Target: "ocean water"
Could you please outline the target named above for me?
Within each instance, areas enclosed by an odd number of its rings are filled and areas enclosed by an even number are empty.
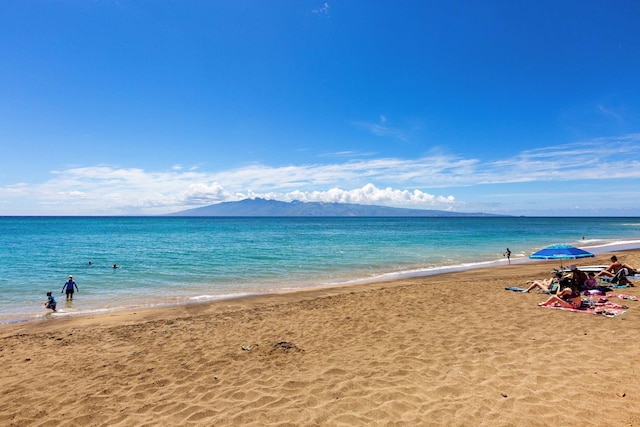
[[[151,217],[0,217],[0,324],[49,317],[42,305],[47,291],[52,291],[58,302],[58,316],[213,300],[298,289],[432,274],[443,271],[465,269],[507,262],[503,256],[506,246],[512,250],[512,262],[527,262],[529,254],[550,244],[565,243],[585,248],[593,252],[640,247],[640,218],[527,218],[523,217],[441,218],[209,218]],[[80,290],[69,304],[60,292],[68,275],[73,275]],[[550,261],[550,268],[557,266],[557,261]]]

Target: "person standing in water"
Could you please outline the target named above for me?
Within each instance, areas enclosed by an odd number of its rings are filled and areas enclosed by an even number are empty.
[[[506,250],[504,254],[502,255],[505,256],[506,256],[508,261],[508,264],[510,264],[510,260],[511,252],[509,248],[506,248]]]
[[[68,280],[63,286],[63,288],[61,292],[62,293],[66,291],[66,299],[68,300],[72,300],[73,298],[74,290],[74,286],[76,291],[79,291],[77,285],[73,280],[73,279],[72,275],[68,276]]]

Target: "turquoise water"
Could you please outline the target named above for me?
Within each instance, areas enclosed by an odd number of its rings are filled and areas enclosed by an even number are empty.
[[[0,323],[41,318],[45,312],[41,305],[47,290],[54,292],[61,315],[143,307],[218,299],[319,286],[329,286],[398,277],[425,275],[440,271],[504,263],[503,252],[507,246],[511,249],[513,262],[524,262],[532,252],[550,244],[566,243],[597,251],[622,247],[640,247],[640,218],[276,218],[82,217],[0,217]],[[71,273],[80,289],[71,304],[66,304],[60,290]]]

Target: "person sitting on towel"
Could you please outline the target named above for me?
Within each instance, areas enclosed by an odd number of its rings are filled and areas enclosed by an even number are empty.
[[[558,290],[555,295],[550,296],[547,301],[537,304],[540,306],[560,306],[568,308],[580,308],[582,302],[579,289],[574,284],[570,278],[562,278],[559,283]]]
[[[599,272],[596,276],[596,277],[600,277],[604,276],[609,277],[614,277],[619,270],[625,267],[625,265],[618,261],[617,256],[613,255],[610,259],[612,263],[605,269]]]
[[[588,275],[588,279],[585,281],[584,286],[585,290],[592,290],[596,289],[597,285],[597,283],[594,272],[589,272]]]
[[[571,273],[570,280],[572,280],[575,288],[582,290],[586,290],[585,282],[589,279],[586,273],[578,269],[575,265],[571,265],[570,268]]]
[[[600,271],[596,276],[599,277],[606,276],[612,278],[612,283],[617,283],[621,285],[629,285],[634,286],[628,280],[626,276],[634,274],[638,271],[637,270],[625,264],[619,262],[616,256],[614,254],[611,258],[612,264],[604,270]]]

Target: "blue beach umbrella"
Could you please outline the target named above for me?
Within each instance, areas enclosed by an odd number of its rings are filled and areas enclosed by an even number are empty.
[[[563,259],[573,259],[590,257],[594,257],[594,254],[573,246],[564,244],[556,244],[558,245],[553,245],[540,250],[530,255],[529,258],[534,259],[543,259],[547,260],[552,259],[557,259],[561,260],[561,268]]]

